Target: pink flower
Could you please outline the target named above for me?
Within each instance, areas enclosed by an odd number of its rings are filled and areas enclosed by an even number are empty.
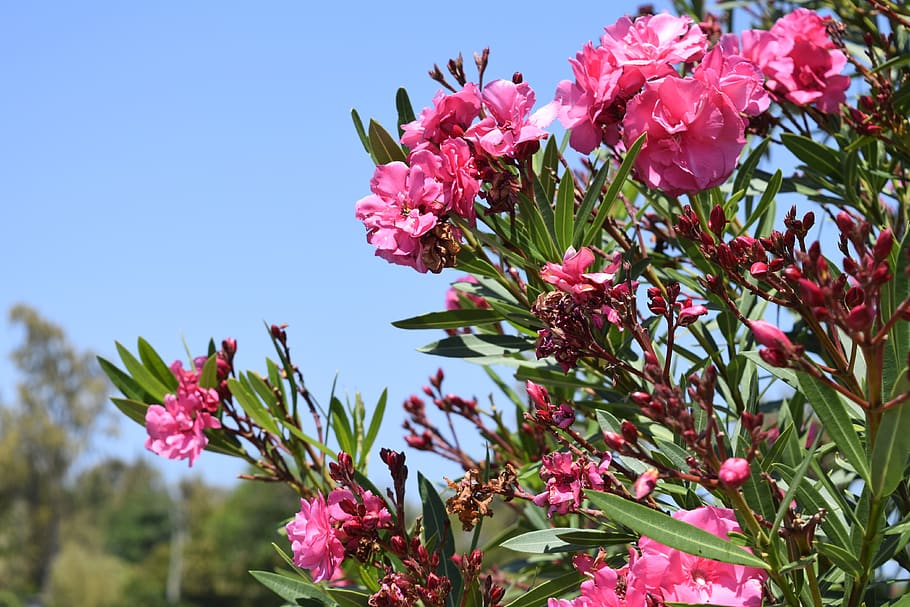
[[[708,310],[706,306],[699,304],[693,304],[692,299],[687,299],[685,303],[678,312],[677,319],[678,326],[687,326],[695,322],[699,317],[707,314]]]
[[[612,280],[619,268],[621,260],[621,254],[616,254],[603,272],[589,273],[585,271],[595,262],[595,256],[589,248],[583,247],[577,251],[573,247],[569,247],[564,256],[562,264],[546,263],[539,275],[544,281],[554,285],[561,290],[572,295],[579,301],[586,299],[587,295],[596,292],[603,291],[604,287],[612,284]]]
[[[148,407],[146,414],[146,428],[148,435],[145,445],[148,450],[172,460],[189,459],[190,468],[209,441],[203,431],[208,428],[221,428],[218,418],[213,417],[204,409],[200,409],[196,399],[188,399],[169,394],[164,397],[164,406],[155,404]]]
[[[647,15],[636,18],[634,22],[628,17],[622,17],[614,24],[605,28],[605,33],[601,38],[601,45],[613,58],[616,64],[622,66],[623,75],[618,86],[632,96],[646,81],[670,75],[674,72],[672,64],[693,62],[699,59],[707,50],[707,38],[698,26],[687,16],[678,17],[665,13],[655,15]]]
[[[744,484],[751,474],[750,465],[746,459],[742,458],[727,458],[721,465],[718,476],[722,483],[730,487],[737,488]]]
[[[602,143],[614,146],[620,141],[619,125],[624,114],[626,101],[619,87],[619,82],[622,72],[612,55],[602,47],[595,48],[588,42],[574,58],[569,60],[575,75],[575,83],[567,80],[558,83],[555,100],[559,107],[558,117],[564,128],[571,129],[570,144],[572,148],[587,155]]]
[[[418,119],[402,126],[403,134],[400,142],[413,149],[422,143],[431,143],[439,147],[446,139],[461,137],[481,111],[481,96],[475,83],[466,83],[463,89],[453,94],[447,94],[439,89],[433,100],[433,107],[423,109]]]
[[[550,104],[530,115],[536,98],[534,92],[528,84],[523,82],[518,84],[504,80],[496,80],[485,85],[482,94],[483,103],[488,113],[487,117],[472,126],[464,136],[468,139],[474,141],[488,154],[494,157],[518,157],[536,150],[538,141],[549,136],[544,130],[555,118],[557,106]]]
[[[421,237],[434,228],[443,209],[443,185],[435,178],[436,166],[430,158],[417,156],[416,161],[412,158],[412,167],[399,161],[377,166],[370,184],[373,193],[357,202],[355,209],[356,217],[362,221],[367,231],[367,241],[376,247],[376,255],[392,263],[409,266],[424,274],[428,269],[422,258]]]
[[[443,187],[443,197],[447,211],[451,211],[467,220],[473,225],[475,218],[474,202],[480,190],[481,185],[473,154],[465,139],[447,139],[441,144],[438,157],[439,161],[437,176]]]
[[[612,459],[608,454],[597,464],[582,457],[578,460],[574,459],[572,454],[567,452],[555,452],[542,457],[540,476],[546,483],[546,490],[533,498],[534,504],[540,506],[548,505],[548,517],[556,513],[565,514],[578,508],[581,503],[583,489],[601,490],[605,487],[602,475],[608,468]]]
[[[344,558],[345,551],[329,516],[329,508],[323,495],[320,493],[310,501],[302,499],[300,510],[286,526],[287,535],[292,547],[294,565],[310,571],[315,582],[330,579]]]
[[[181,361],[176,361],[169,367],[179,381],[176,394],[165,394],[163,406],[158,404],[151,405],[146,412],[146,428],[148,435],[145,444],[147,449],[166,458],[175,460],[188,459],[191,467],[208,442],[203,430],[221,427],[220,421],[211,414],[217,411],[220,402],[217,390],[203,388],[198,385],[199,371],[205,363],[205,357],[199,357],[194,361],[197,371],[184,370]]]
[[[634,484],[634,494],[636,499],[640,500],[647,496],[655,489],[659,476],[658,472],[655,468],[650,468],[639,475]]]
[[[715,88],[697,79],[669,76],[646,84],[643,91],[629,103],[624,123],[624,139],[627,147],[643,133],[647,133],[647,139],[635,163],[635,175],[650,187],[658,188],[673,196],[701,191],[722,184],[732,172],[745,142],[744,134],[745,122],[727,96]]]
[[[650,592],[658,596],[665,602],[675,602],[732,606],[759,607],[762,601],[762,588],[767,576],[763,569],[723,563],[684,553],[670,548],[643,536],[639,542],[640,555],[631,565],[629,575]],[[741,532],[732,510],[706,506],[690,511],[677,511],[673,517],[693,525],[724,539],[732,532]]]
[[[836,113],[846,97],[845,92],[849,85],[849,77],[840,74],[847,62],[846,57],[834,44],[827,33],[826,20],[813,11],[803,8],[798,8],[781,18],[769,31],[753,30],[744,31],[742,35],[744,55],[760,66],[768,80],[767,87],[770,91],[798,105],[803,106],[813,104],[824,113]]]
[[[757,65],[740,54],[736,35],[728,34],[723,36],[716,46],[706,55],[693,72],[693,77],[722,92],[731,102],[738,112],[750,116],[756,116],[767,110],[770,104],[770,98],[764,87],[764,75]]]

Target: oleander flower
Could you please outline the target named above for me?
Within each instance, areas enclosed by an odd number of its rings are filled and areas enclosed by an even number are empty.
[[[762,600],[762,588],[767,576],[763,569],[718,562],[672,549],[647,537],[642,537],[639,542],[640,556],[632,561],[628,575],[664,602],[721,605],[732,607],[760,607]],[[732,532],[742,532],[731,509],[704,506],[690,511],[677,511],[673,517],[693,525],[724,539]]]
[[[331,579],[344,557],[345,551],[330,517],[328,504],[322,494],[318,493],[312,500],[300,499],[300,510],[286,526],[287,535],[292,547],[294,565],[310,571],[315,582]]]
[[[398,161],[383,165],[377,166],[370,184],[372,193],[356,203],[355,214],[363,223],[367,231],[367,241],[376,247],[376,255],[396,264],[409,266],[424,274],[428,268],[423,259],[421,237],[429,233],[437,224],[439,216],[444,211],[443,186],[435,177],[436,165],[429,166],[414,161],[413,154],[411,166]]]
[[[705,56],[693,72],[693,77],[722,92],[740,113],[749,116],[756,116],[767,110],[770,104],[770,97],[764,87],[764,75],[758,65],[743,56],[740,52],[737,36],[726,33]]]
[[[482,94],[483,103],[488,116],[472,126],[465,135],[467,139],[475,141],[482,150],[494,157],[518,157],[536,151],[539,140],[546,138],[548,134],[544,129],[556,118],[557,106],[550,103],[531,115],[535,100],[535,93],[527,83],[523,82],[518,84],[505,80],[495,80],[485,85]]]
[[[413,149],[423,143],[430,143],[438,147],[447,139],[461,137],[479,115],[481,107],[480,93],[475,83],[466,83],[462,90],[449,94],[439,89],[433,100],[433,106],[422,110],[419,118],[402,126],[401,143]]]
[[[624,137],[627,147],[643,133],[647,133],[647,139],[636,160],[634,167],[636,177],[651,187],[660,189],[672,196],[701,191],[722,184],[732,172],[745,142],[745,121],[727,96],[717,89],[697,79],[669,76],[647,83],[642,92],[629,103],[624,121]]]
[[[199,406],[200,400],[193,395],[184,398],[173,394],[167,394],[164,399],[164,405],[153,404],[146,411],[145,423],[148,436],[145,443],[147,449],[157,454],[172,460],[189,459],[190,468],[209,442],[203,431],[208,428],[221,428],[220,422],[205,409]]]
[[[846,90],[849,86],[849,77],[841,73],[847,62],[846,55],[834,45],[827,32],[826,20],[815,12],[804,8],[797,8],[776,22],[769,31],[757,30],[747,30],[742,33],[743,54],[759,66],[767,78],[766,86],[773,93],[799,106],[813,105],[824,113],[836,113],[846,97]]]

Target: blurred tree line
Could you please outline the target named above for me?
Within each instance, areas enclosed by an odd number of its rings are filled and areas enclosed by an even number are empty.
[[[281,601],[247,575],[250,569],[271,570],[284,565],[270,543],[283,544],[277,528],[299,505],[292,492],[284,486],[241,483],[229,490],[211,487],[199,478],[182,482],[179,487],[167,487],[158,471],[142,461],[129,463],[115,459],[79,466],[79,457],[105,423],[108,386],[91,353],[78,351],[67,339],[64,331],[22,304],[11,309],[10,318],[23,337],[11,356],[20,379],[12,402],[0,401],[0,607],[63,606],[100,607],[201,607],[206,606],[235,607],[280,605]]]

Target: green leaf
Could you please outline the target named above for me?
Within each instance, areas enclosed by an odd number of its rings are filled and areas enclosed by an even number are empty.
[[[518,207],[521,218],[524,222],[531,242],[538,252],[548,259],[562,259],[562,255],[556,250],[556,244],[539,207],[523,193],[519,191],[518,198]]]
[[[228,378],[228,387],[231,393],[252,421],[260,427],[277,436],[282,435],[275,421],[249,386],[234,378]]]
[[[721,562],[768,569],[767,564],[741,547],[701,529],[643,505],[612,494],[590,491],[586,491],[587,498],[610,519],[660,543],[686,553]]]
[[[176,376],[148,342],[140,336],[138,339],[138,351],[141,361],[145,368],[168,388],[170,393],[175,393],[179,384],[179,382]]]
[[[781,139],[784,145],[800,160],[816,173],[829,177],[833,177],[841,173],[841,164],[838,152],[810,138],[790,133],[781,133]]]
[[[452,589],[446,599],[446,607],[459,607],[464,589],[461,573],[451,558],[455,551],[455,544],[450,521],[444,504],[430,481],[418,471],[418,488],[423,504],[423,521],[425,538],[428,544],[432,544],[432,538],[436,538],[435,546],[440,555],[440,569],[439,573],[449,578],[452,583]]]
[[[575,187],[574,178],[571,172],[567,170],[563,175],[558,187],[554,219],[555,236],[559,250],[564,252],[571,246],[574,227],[575,199]]]
[[[769,209],[773,203],[776,196],[780,189],[783,182],[782,172],[778,169],[770,178],[760,198],[755,210],[746,221],[738,235],[742,235],[755,223],[765,218],[768,214]],[[761,229],[758,234],[762,234]]]
[[[393,326],[403,329],[446,329],[468,327],[495,323],[503,320],[503,316],[494,310],[490,309],[471,309],[467,308],[428,313],[405,319],[392,322]]]
[[[830,560],[847,574],[851,576],[860,577],[862,573],[859,564],[856,553],[832,544],[824,542],[815,542],[815,547],[819,553]]]
[[[507,335],[477,335],[469,334],[453,336],[429,344],[418,349],[418,351],[445,357],[462,358],[480,358],[492,356],[502,356],[532,349],[534,346],[533,342],[525,338]]]
[[[639,137],[627,151],[622,163],[614,176],[608,189],[602,200],[592,224],[586,230],[581,245],[600,245],[599,237],[604,223],[612,210],[613,205],[624,184],[645,141],[647,133],[643,133]]]
[[[339,607],[339,603],[328,593],[322,588],[311,582],[307,582],[299,577],[293,578],[266,571],[249,571],[251,575],[264,586],[285,600],[293,604],[298,604],[298,598],[314,600],[327,607]]]
[[[351,109],[351,116],[354,123],[355,130],[365,150],[373,160],[375,164],[379,164],[376,160],[371,148],[370,141],[367,135],[361,119],[356,109]]]
[[[370,596],[366,593],[334,587],[330,587],[327,592],[331,597],[337,601],[339,607],[367,607]]]
[[[734,192],[744,191],[748,186],[751,181],[754,172],[761,160],[765,151],[770,143],[770,138],[764,138],[750,152],[746,159],[742,161],[734,179],[732,191]]]
[[[332,421],[336,439],[338,443],[340,451],[343,451],[354,457],[356,456],[356,448],[353,430],[348,415],[342,402],[338,398],[333,396],[330,401],[329,412],[329,416]]]
[[[610,170],[611,163],[607,160],[597,172],[587,187],[585,194],[575,216],[575,222],[573,232],[573,243],[579,248],[583,242],[583,237],[592,212],[596,203],[600,198],[602,189]]]
[[[371,119],[368,132],[372,150],[374,154],[377,164],[382,165],[397,161],[406,162],[407,159],[402,149],[394,138],[375,120]]]
[[[134,400],[112,397],[111,400],[119,410],[132,420],[144,427],[146,413],[149,405]]]
[[[109,361],[99,356],[97,359],[100,366],[116,388],[126,397],[133,400],[143,402],[150,399],[150,395],[145,392],[133,378]]]
[[[213,354],[207,358],[204,364],[199,377],[199,385],[204,388],[217,388],[219,383],[217,376],[217,354]]]
[[[383,420],[387,402],[388,390],[384,389],[377,403],[372,416],[370,424],[363,442],[362,452],[364,456],[368,455],[374,443]]]
[[[123,346],[117,341],[115,345],[127,371],[145,392],[146,392],[158,403],[162,403],[165,395],[173,392],[168,386],[164,384],[153,374],[134,356]]]
[[[398,128],[399,136],[403,134],[402,126],[416,120],[416,117],[406,89],[402,87],[397,90],[396,97],[396,107],[398,115]]]
[[[886,342],[883,360],[883,393],[886,399],[893,398],[903,391],[910,389],[906,377],[908,354],[910,350],[910,322],[897,322],[890,331]],[[882,317],[886,320],[892,317],[898,306],[910,291],[910,277],[906,274],[910,260],[910,237],[905,236],[899,246],[893,248],[890,257],[890,265],[893,269],[893,279],[882,286]]]
[[[545,554],[584,550],[594,546],[603,546],[617,544],[625,544],[637,539],[626,533],[622,533],[576,528],[550,528],[527,532],[504,541],[499,546],[513,551],[537,554]]]
[[[871,478],[869,466],[864,449],[857,432],[848,413],[848,405],[836,390],[819,379],[802,371],[796,371],[798,384],[802,393],[847,461],[852,465],[862,478],[868,482]]]
[[[548,599],[560,597],[570,592],[577,591],[583,578],[581,574],[573,571],[547,581],[520,595],[516,598],[504,606],[507,607],[543,607],[548,604]]]
[[[870,487],[874,495],[881,497],[887,496],[894,492],[905,477],[904,473],[910,456],[910,408],[905,401],[883,412],[872,449],[871,464],[871,473],[872,481]]]

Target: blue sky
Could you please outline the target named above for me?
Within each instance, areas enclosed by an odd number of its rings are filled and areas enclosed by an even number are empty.
[[[368,193],[372,167],[351,126],[350,109],[394,127],[394,91],[405,85],[418,112],[439,88],[425,73],[462,51],[469,65],[472,51],[491,46],[488,80],[521,71],[538,93],[538,105],[550,100],[559,80],[572,77],[567,59],[624,12],[636,12],[636,2],[577,2],[567,5],[413,3],[365,3],[241,2],[9,2],[0,4],[0,181],[2,278],[0,311],[24,301],[64,328],[76,345],[113,359],[115,339],[133,348],[138,335],[147,338],[167,360],[183,356],[183,340],[200,353],[210,338],[236,337],[240,367],[260,369],[270,346],[262,323],[288,323],[293,350],[312,388],[324,401],[337,372],[340,394],[362,393],[369,404],[388,386],[391,413],[381,439],[388,447],[401,448],[398,405],[444,363],[450,391],[484,399],[492,388],[478,368],[416,353],[415,348],[442,336],[433,332],[406,332],[389,326],[391,321],[442,308],[445,287],[461,274],[422,275],[375,258],[353,213],[354,202]],[[94,443],[91,456],[145,457],[142,430],[124,421],[120,438]],[[0,398],[13,399],[15,376],[5,356],[19,338],[5,322],[0,323]],[[193,468],[214,483],[229,483],[239,468],[230,459],[205,453]],[[156,460],[171,480],[187,472],[186,464]]]

